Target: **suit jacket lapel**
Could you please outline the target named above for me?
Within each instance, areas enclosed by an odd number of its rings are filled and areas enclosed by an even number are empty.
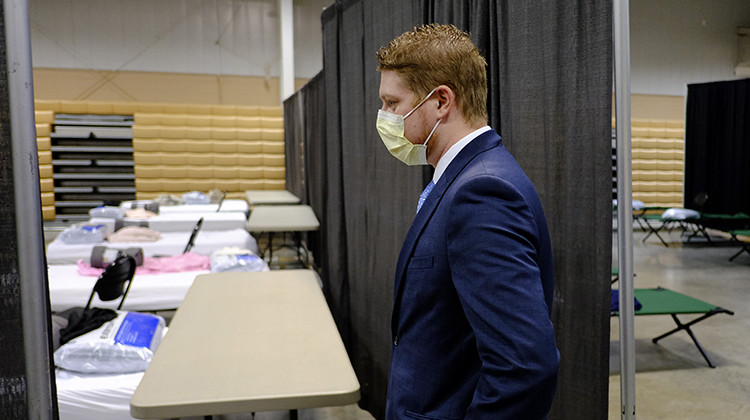
[[[402,247],[396,269],[396,274],[394,288],[394,311],[397,310],[402,288],[406,265],[412,254],[417,240],[421,234],[447,189],[467,164],[479,153],[490,148],[495,147],[500,143],[500,138],[494,130],[489,130],[470,142],[453,160],[446,169],[417,214],[407,234]],[[398,313],[394,312],[392,321],[394,328]]]

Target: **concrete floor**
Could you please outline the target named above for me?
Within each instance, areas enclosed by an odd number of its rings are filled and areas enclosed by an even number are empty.
[[[634,231],[634,284],[635,288],[663,287],[692,296],[733,311],[735,315],[720,314],[694,325],[691,329],[717,367],[713,369],[708,366],[687,334],[681,331],[654,344],[651,339],[676,327],[670,316],[635,316],[636,362],[636,415],[638,419],[661,420],[719,419],[726,420],[750,418],[750,267],[750,254],[744,253],[731,262],[727,260],[740,248],[718,236],[712,236],[715,242],[712,246],[704,239],[694,239],[687,243],[680,230],[661,234],[670,247],[666,247],[654,236],[643,242],[644,232]],[[620,409],[619,319],[614,316],[611,320],[609,419],[621,419]],[[697,317],[685,315],[679,317],[683,323]],[[617,253],[613,245],[613,265],[617,260]]]
[[[685,332],[679,332],[654,344],[651,339],[673,328],[675,324],[669,316],[640,316],[635,318],[636,358],[636,415],[638,419],[657,420],[704,420],[708,419],[737,420],[750,418],[750,282],[750,255],[745,253],[732,262],[727,260],[740,248],[719,237],[715,237],[716,244],[710,245],[703,239],[695,239],[683,244],[685,237],[678,231],[661,234],[670,246],[666,247],[654,236],[643,242],[644,232],[634,231],[634,283],[636,288],[665,287],[734,311],[736,315],[719,314],[691,327],[717,368],[709,367]],[[619,318],[612,317],[611,324],[609,402],[609,420],[620,419]],[[299,420],[372,420],[373,416],[354,405],[341,407],[299,410]],[[256,413],[255,420],[285,420],[289,418],[288,412]],[[221,420],[246,420],[254,417],[246,415],[215,416]],[[613,265],[617,264],[616,235],[613,239]],[[688,315],[680,318],[684,323],[696,317]]]
[[[361,409],[355,404],[347,406],[306,409],[298,409],[298,420],[375,420],[370,413]],[[212,420],[289,420],[290,416],[289,411],[274,411],[270,412],[259,412],[254,415],[250,414],[239,414],[214,416]],[[204,420],[204,417],[192,417],[179,419],[182,420]]]

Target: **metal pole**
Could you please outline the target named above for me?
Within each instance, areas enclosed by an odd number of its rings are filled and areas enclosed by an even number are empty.
[[[617,154],[618,235],[619,263],[619,307],[620,353],[621,415],[623,419],[635,419],[635,352],[634,323],[633,258],[631,146],[630,83],[629,0],[614,0],[614,45]]]
[[[26,382],[29,419],[57,419],[56,396],[53,379],[49,333],[49,304],[42,224],[38,158],[34,112],[30,33],[27,0],[3,2],[6,44],[12,153],[19,276],[22,310],[22,319],[26,365]]]
[[[292,0],[278,0],[281,37],[280,36],[281,44],[281,63],[280,86],[281,103],[294,93],[294,53],[293,4]]]

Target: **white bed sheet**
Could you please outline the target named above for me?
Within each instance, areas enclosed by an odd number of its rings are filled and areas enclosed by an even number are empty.
[[[130,400],[143,376],[143,372],[127,374],[86,374],[69,371],[62,369],[56,369],[56,381],[59,415],[61,420],[132,420],[130,413]]]
[[[183,205],[167,206],[159,206],[159,214],[166,214],[186,212],[201,213],[208,213],[217,212],[218,204],[194,204],[190,205],[184,204]],[[226,199],[222,204],[219,212],[241,212],[247,215],[250,210],[248,202],[246,200],[238,199]],[[120,208],[130,209],[132,204],[138,201],[125,201],[120,204]]]
[[[136,274],[133,279],[132,285],[124,302],[123,309],[133,311],[151,311],[177,309],[182,301],[197,275],[209,273],[208,269],[176,273],[150,274]],[[77,264],[48,265],[48,279],[50,295],[51,311],[60,312],[73,307],[82,307],[86,305],[89,296],[98,277],[79,275]],[[119,299],[109,302],[102,302],[96,295],[92,302],[92,306],[115,309],[119,303]]]
[[[81,259],[88,262],[91,256],[91,252],[94,246],[100,245],[118,249],[134,247],[142,248],[145,256],[169,256],[182,254],[189,240],[191,232],[163,232],[161,240],[154,242],[120,242],[116,243],[102,242],[90,244],[66,244],[58,237],[47,246],[46,256],[48,264],[74,264]],[[191,252],[202,255],[209,255],[213,252],[226,247],[236,247],[249,250],[259,255],[257,241],[244,229],[233,229],[224,231],[200,231],[195,240]]]
[[[242,212],[186,213],[176,213],[160,214],[148,219],[138,219],[124,218],[123,220],[128,223],[135,223],[146,222],[149,228],[161,232],[178,232],[191,231],[195,226],[200,218],[204,219],[201,230],[213,231],[218,230],[245,229],[247,225],[247,219]],[[109,232],[113,232],[115,227],[115,219],[109,218],[91,218],[86,224],[97,225],[101,224],[106,226]]]

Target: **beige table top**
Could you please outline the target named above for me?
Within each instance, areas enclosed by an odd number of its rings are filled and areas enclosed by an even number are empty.
[[[169,418],[346,405],[359,401],[359,384],[314,272],[310,270],[281,270],[266,272],[205,274],[197,277],[170,324],[169,330],[130,401],[131,415],[136,418]]]
[[[246,190],[245,193],[247,201],[251,206],[260,205],[293,204],[298,204],[301,200],[295,195],[287,190]]]
[[[248,220],[247,227],[250,232],[296,232],[317,230],[320,224],[312,208],[308,205],[269,205],[267,206],[256,206],[252,211]]]

